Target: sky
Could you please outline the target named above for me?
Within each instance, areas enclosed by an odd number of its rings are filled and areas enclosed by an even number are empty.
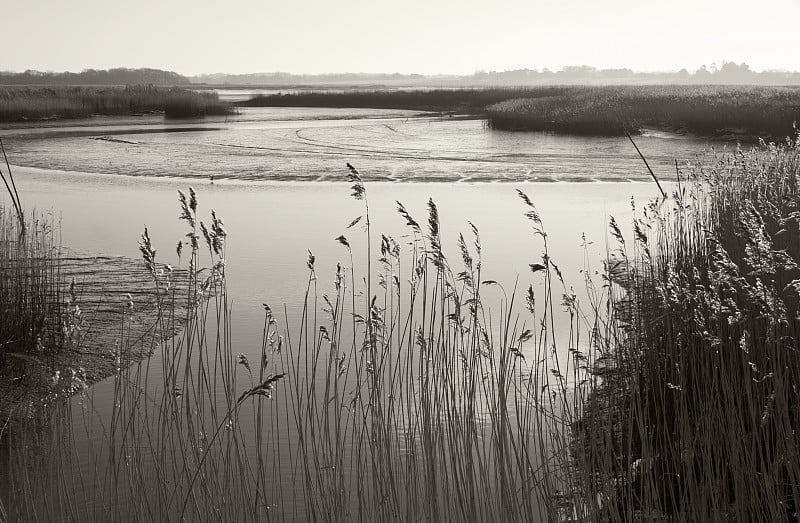
[[[385,73],[458,74],[526,68],[557,70],[566,65],[588,65],[600,68],[626,67],[638,71],[672,71],[726,61],[745,62],[754,70],[779,69],[800,71],[800,0],[391,0],[130,0],[0,0],[0,49],[0,70],[80,71],[87,68],[154,67],[184,74],[269,72],[314,73],[350,72]]]

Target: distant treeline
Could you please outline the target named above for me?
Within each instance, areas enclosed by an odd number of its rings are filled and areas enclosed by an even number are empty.
[[[271,72],[269,73],[230,74],[225,73],[205,74],[190,77],[190,82],[211,85],[236,85],[240,86],[269,85],[305,85],[366,84],[373,83],[378,84],[386,82],[398,82],[409,85],[428,81],[439,78],[452,78],[437,76],[425,76],[420,74],[352,73],[312,74],[295,74],[284,72]]]
[[[598,69],[587,66],[568,66],[559,71],[522,69],[518,70],[498,72],[478,72],[473,76],[477,82],[492,85],[544,85],[662,85],[666,84],[685,85],[800,85],[800,72],[772,71],[754,72],[746,63],[723,62],[720,67],[713,63],[709,68],[704,65],[694,72],[689,72],[686,68],[676,72],[635,72],[630,69]]]
[[[117,69],[103,70],[87,69],[79,73],[67,72],[43,72],[29,70],[21,73],[7,72],[0,72],[0,85],[143,85],[150,84],[164,86],[186,85],[190,83],[188,78],[174,72],[148,68],[138,69],[116,68]]]
[[[121,85],[150,84],[166,86],[181,86],[189,84],[252,86],[337,86],[452,87],[498,87],[556,85],[657,85],[669,84],[690,85],[708,84],[731,85],[800,85],[800,72],[772,71],[755,72],[746,64],[723,61],[720,65],[701,66],[698,70],[691,72],[685,69],[675,72],[636,72],[628,68],[600,69],[584,65],[564,67],[556,72],[548,69],[521,69],[505,71],[480,71],[470,75],[439,75],[368,73],[298,74],[282,72],[239,74],[216,73],[187,77],[174,72],[147,68],[136,69],[118,68],[107,70],[87,69],[79,73],[27,71],[21,73],[0,72],[0,85]]]
[[[468,75],[379,74],[350,73],[313,75],[284,73],[224,74],[212,74],[190,77],[191,82],[214,85],[285,86],[356,85],[418,87],[497,87],[551,85],[658,85],[668,84],[689,85],[711,84],[732,85],[800,85],[800,72],[772,71],[754,72],[746,63],[724,62],[720,65],[702,66],[696,71],[690,72],[686,69],[674,72],[643,73],[624,68],[618,69],[599,69],[588,66],[567,66],[558,71],[526,69],[503,71],[481,71]]]
[[[0,122],[16,122],[33,120],[54,119],[83,118],[95,115],[128,115],[152,113],[162,113],[167,117],[192,117],[229,114],[232,110],[230,104],[220,101],[215,93],[201,93],[181,88],[168,88],[149,86],[107,87],[59,87],[0,87]]]
[[[690,132],[707,136],[734,135],[742,139],[761,137],[784,137],[793,134],[793,123],[800,120],[800,87],[722,86],[555,86],[519,88],[409,90],[320,90],[289,94],[260,96],[238,104],[242,106],[340,107],[421,110],[475,115],[485,118],[491,129],[546,131],[591,135],[622,135],[626,129],[633,133],[645,128]]]

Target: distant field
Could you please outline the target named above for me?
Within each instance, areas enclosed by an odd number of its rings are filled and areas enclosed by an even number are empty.
[[[163,113],[168,117],[189,117],[228,114],[232,111],[230,104],[220,101],[214,93],[201,93],[180,88],[165,88],[150,86],[106,87],[67,87],[63,86],[43,87],[15,87],[0,87],[0,122],[16,122],[34,120],[81,118],[95,115],[126,115],[146,113]]]
[[[260,96],[236,105],[248,107],[354,107],[422,110],[475,115],[485,118],[490,128],[517,131],[545,131],[589,135],[621,135],[627,129],[634,133],[646,128],[686,132],[709,136],[735,136],[745,139],[759,137],[779,138],[793,134],[793,122],[800,120],[800,87],[717,86],[607,86],[601,87],[557,86],[529,88],[442,90],[385,90],[313,91],[291,94]]]

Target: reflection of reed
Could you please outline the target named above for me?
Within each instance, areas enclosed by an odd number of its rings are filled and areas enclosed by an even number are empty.
[[[77,498],[72,484],[81,468],[80,435],[76,438],[73,431],[79,427],[79,416],[76,417],[70,400],[62,396],[53,401],[32,403],[27,410],[27,415],[8,424],[0,442],[0,452],[3,456],[0,462],[0,499],[5,506],[7,520],[30,520],[44,517],[75,520],[88,513],[87,507],[73,506],[74,499],[81,499],[82,504],[92,499],[87,492]]]

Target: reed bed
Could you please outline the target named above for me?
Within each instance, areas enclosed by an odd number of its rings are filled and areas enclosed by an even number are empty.
[[[234,358],[229,352],[231,345],[226,297],[218,285],[224,280],[223,249],[225,233],[221,220],[212,217],[209,228],[196,218],[197,202],[194,192],[182,197],[182,215],[190,229],[178,247],[179,254],[188,245],[184,260],[189,269],[189,280],[173,277],[173,266],[158,262],[146,228],[139,244],[145,266],[152,276],[153,293],[159,301],[157,322],[147,336],[133,335],[133,312],[139,306],[129,294],[119,307],[119,337],[107,354],[117,365],[106,396],[94,397],[93,389],[65,390],[56,381],[47,400],[30,409],[27,416],[6,426],[7,467],[11,472],[0,484],[6,514],[13,520],[158,520],[175,519],[184,506],[190,520],[228,515],[224,520],[234,521],[244,498],[236,492],[249,493],[249,464],[237,452],[238,437],[226,423],[234,417],[237,398],[233,396]],[[212,264],[200,268],[200,235],[208,238]],[[159,349],[158,364],[151,358],[131,366],[129,353],[145,351],[153,354]],[[175,303],[179,296],[186,300],[185,305]],[[188,286],[188,291],[176,288],[180,284]],[[256,391],[239,398],[242,402]],[[183,309],[185,317],[175,316]]]
[[[209,115],[222,115],[231,114],[232,110],[229,104],[220,101],[215,93],[202,93],[180,88],[167,88],[148,85],[118,87],[0,87],[0,122],[16,122],[34,120],[85,118],[97,115],[131,115],[149,113],[162,113],[167,117],[195,117]]]
[[[560,87],[534,88],[494,88],[382,89],[325,89],[267,95],[258,95],[251,99],[239,102],[235,105],[245,107],[326,107],[349,108],[402,109],[443,112],[456,112],[468,114],[482,114],[485,106],[509,99],[541,93],[542,96],[563,93],[565,89]]]
[[[700,520],[705,521],[796,520],[800,506],[800,468],[798,464],[798,370],[800,247],[797,218],[800,141],[786,142],[714,158],[688,168],[689,179],[668,201],[648,206],[642,219],[634,224],[635,240],[626,244],[615,222],[611,233],[618,237],[616,282],[625,290],[614,300],[620,336],[611,355],[594,375],[584,414],[573,420],[572,452],[577,473],[573,506],[582,520]]]
[[[627,129],[635,132],[644,128],[687,132],[708,136],[737,136],[748,139],[756,137],[784,137],[793,133],[793,125],[800,117],[800,89],[786,87],[717,86],[640,86],[636,87],[585,87],[566,89],[560,95],[521,97],[500,102],[486,108],[487,123],[492,129],[511,130],[544,131],[591,135],[624,135]]]
[[[24,219],[16,210],[0,206],[0,319],[0,361],[3,367],[11,363],[3,355],[14,352],[41,351],[46,349],[55,350],[64,345],[64,309],[60,259],[61,249],[58,227],[51,216],[31,214]]]
[[[261,96],[236,104],[247,107],[350,107],[434,111],[483,117],[491,129],[518,131],[545,131],[570,134],[623,136],[627,130],[634,133],[644,128],[693,133],[706,136],[734,136],[755,141],[757,137],[783,137],[793,133],[793,123],[800,119],[800,88],[790,87],[692,85],[688,86],[555,86],[508,88],[405,90],[370,90],[366,89],[313,91]]]

